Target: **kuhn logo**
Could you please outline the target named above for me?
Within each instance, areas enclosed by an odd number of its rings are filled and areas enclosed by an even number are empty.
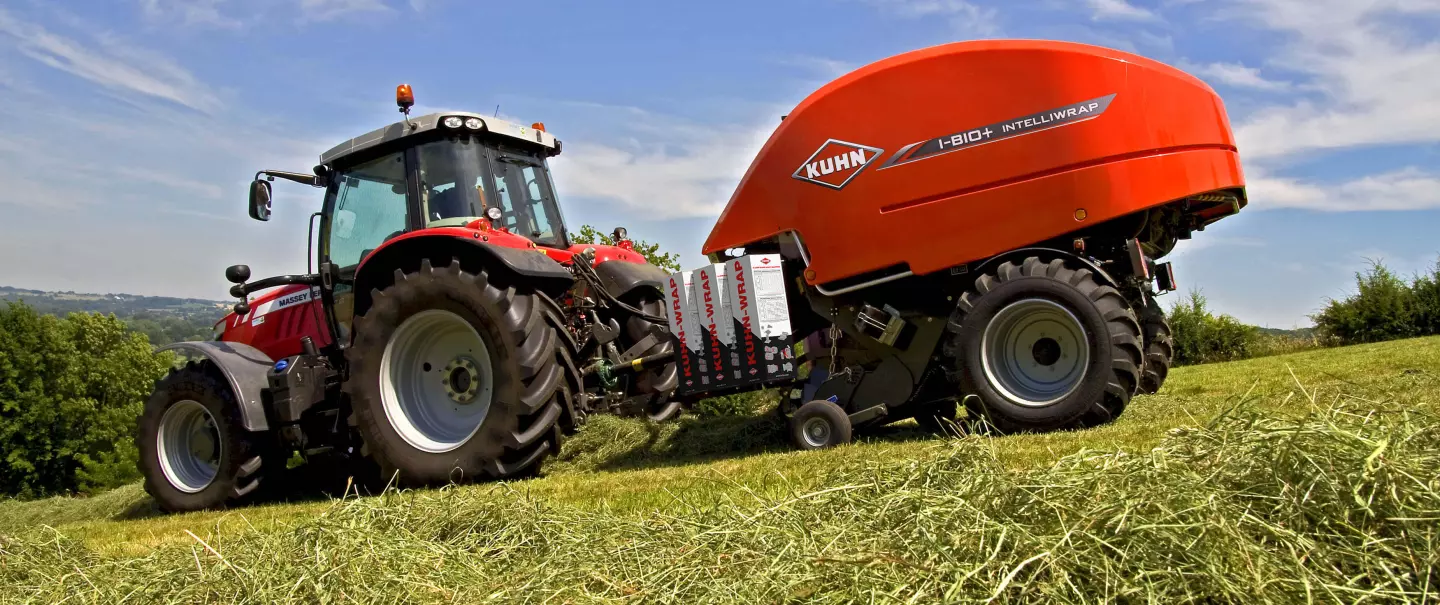
[[[797,169],[792,176],[797,179],[840,190],[866,167],[883,153],[883,149],[846,142],[833,139],[829,139]]]

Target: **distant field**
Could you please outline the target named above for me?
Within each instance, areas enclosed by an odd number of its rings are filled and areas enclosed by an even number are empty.
[[[192,318],[214,322],[223,316],[231,303],[220,301],[186,298],[144,296],[128,294],[107,294],[39,291],[0,286],[0,304],[15,301],[22,301],[40,312],[61,315],[72,312],[89,312],[112,313],[123,318],[137,315],[186,319]]]
[[[1119,422],[1101,429],[1037,436],[937,438],[903,426],[883,429],[835,451],[792,453],[772,417],[689,419],[661,426],[611,418],[594,420],[537,479],[335,500],[317,499],[195,514],[156,517],[138,485],[90,498],[0,503],[0,601],[341,602],[605,601],[720,602],[1146,601],[1175,602],[1436,601],[1440,595],[1440,425],[1434,417],[1440,397],[1439,336],[1176,369],[1160,395],[1137,398]]]

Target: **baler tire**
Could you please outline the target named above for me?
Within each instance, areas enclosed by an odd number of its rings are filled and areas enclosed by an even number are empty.
[[[837,404],[824,400],[815,400],[802,405],[790,419],[789,426],[792,442],[798,450],[812,450],[829,448],[851,442],[853,431],[852,424],[847,413]]]
[[[264,455],[264,435],[244,430],[238,404],[229,384],[210,361],[192,361],[157,381],[155,390],[145,403],[137,428],[135,442],[139,455],[137,466],[144,479],[144,488],[163,511],[182,512],[219,508],[239,503],[258,495],[268,456]],[[204,485],[177,486],[170,476],[179,474],[174,461],[160,459],[168,454],[161,445],[160,433],[165,427],[167,413],[182,403],[193,413],[203,412],[213,425],[220,449],[213,477]]]
[[[1173,360],[1173,335],[1164,310],[1152,297],[1147,296],[1147,304],[1139,313],[1139,319],[1143,330],[1145,351],[1144,368],[1141,376],[1139,392],[1145,394],[1156,394],[1162,387],[1166,379]]]
[[[1019,263],[1006,262],[977,278],[972,289],[962,294],[949,327],[951,336],[944,349],[954,367],[953,376],[969,413],[1000,433],[1049,432],[1104,424],[1118,417],[1138,388],[1142,363],[1141,328],[1132,309],[1119,290],[1101,283],[1089,268],[1072,268],[1061,259],[1046,261],[1030,256]],[[1055,317],[1069,317],[1083,336],[1083,371],[1065,391],[1052,393],[1035,391],[1037,397],[1054,395],[1053,399],[1025,399],[1003,385],[1007,368],[987,369],[983,349],[992,320],[1001,318],[999,329],[1007,329],[1006,311],[1016,304],[1017,313],[1026,311],[1016,303],[1052,310]],[[1042,364],[1040,353],[1036,352],[1036,362]]]
[[[425,258],[417,271],[406,273],[397,269],[394,283],[383,290],[372,290],[372,305],[364,315],[354,318],[354,343],[345,351],[351,375],[342,388],[352,403],[351,421],[364,441],[364,451],[379,467],[382,481],[407,486],[434,485],[484,478],[512,478],[536,473],[543,457],[558,453],[560,434],[557,424],[564,407],[564,386],[573,371],[562,363],[560,329],[543,309],[540,293],[485,271],[473,274],[463,271],[458,258],[437,269]],[[406,321],[433,310],[448,313],[473,328],[485,355],[470,350],[471,355],[488,359],[489,367],[476,375],[491,380],[488,407],[468,435],[445,442],[420,427],[420,407],[404,408],[392,372],[385,372],[392,364],[405,365],[404,340],[395,338]],[[431,392],[420,406],[446,405]],[[393,360],[387,360],[393,340],[401,341]],[[388,409],[383,393],[388,383],[393,394]],[[424,363],[432,369],[444,361],[438,358]],[[474,367],[487,363],[470,359]],[[487,387],[482,384],[475,388],[482,394]],[[446,318],[444,313],[426,316]]]
[[[671,399],[679,381],[677,364],[672,361],[640,373],[634,379],[635,394],[645,395],[644,414],[650,422],[663,422],[674,418],[682,409],[681,401]],[[632,315],[625,320],[622,347],[626,349],[645,338],[656,324],[640,316]],[[627,303],[650,315],[664,317],[666,313],[663,297],[657,292],[642,291]],[[675,344],[669,337],[640,353],[641,357],[662,353],[673,353]]]

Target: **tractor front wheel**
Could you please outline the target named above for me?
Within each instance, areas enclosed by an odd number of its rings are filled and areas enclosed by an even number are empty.
[[[239,408],[229,385],[209,361],[191,362],[161,379],[142,411],[135,442],[139,453],[138,467],[144,477],[144,488],[162,509],[169,512],[181,512],[217,508],[251,495],[260,486],[263,461],[261,436],[245,430],[239,416]]]
[[[506,478],[535,472],[543,456],[558,449],[565,366],[560,355],[558,329],[544,311],[539,294],[485,272],[474,274],[462,271],[458,260],[436,269],[427,258],[417,272],[397,272],[395,283],[373,295],[372,306],[354,321],[355,342],[346,352],[352,375],[343,387],[352,402],[352,420],[364,441],[364,452],[379,465],[385,482],[396,476],[404,485],[434,485],[483,477]]]
[[[961,395],[971,415],[981,417],[1001,432],[1045,432],[1101,424],[1117,418],[1138,388],[1141,364],[1141,329],[1126,299],[1114,288],[1101,284],[1089,269],[1068,267],[1061,259],[1044,262],[1033,256],[1020,263],[1006,262],[976,279],[973,289],[961,296],[946,351],[955,362]]]

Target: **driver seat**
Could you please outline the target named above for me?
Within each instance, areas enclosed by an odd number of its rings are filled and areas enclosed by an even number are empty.
[[[472,216],[469,206],[457,185],[429,196],[427,221],[441,220],[451,218]]]

